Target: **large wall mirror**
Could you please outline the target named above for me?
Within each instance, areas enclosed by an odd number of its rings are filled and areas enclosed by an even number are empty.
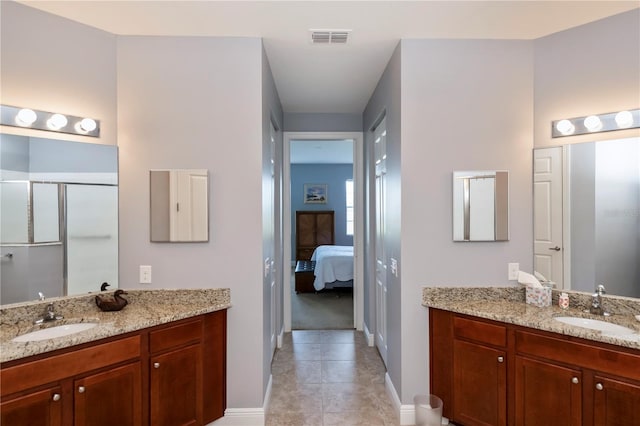
[[[118,285],[118,168],[117,147],[111,146],[4,134],[0,134],[0,260],[1,264],[0,303],[5,304],[36,300],[40,291],[48,297],[82,294],[100,290],[101,283],[108,282],[115,289]]]
[[[598,284],[604,284],[608,294],[640,298],[640,137],[616,140],[582,143],[534,150],[534,269],[562,288],[592,293]]]
[[[508,190],[508,171],[455,171],[453,175],[453,241],[505,241],[509,239],[508,204],[509,199]]]
[[[209,238],[208,213],[208,171],[204,169],[165,169],[165,170],[150,170],[150,238],[152,242],[206,242]]]

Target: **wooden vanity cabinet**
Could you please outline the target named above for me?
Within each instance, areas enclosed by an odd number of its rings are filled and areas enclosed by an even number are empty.
[[[87,376],[74,381],[74,426],[109,426],[113,425],[132,426],[142,424],[142,403],[141,368],[140,361],[135,362]]]
[[[591,412],[595,425],[609,426],[628,425],[640,425],[640,384],[629,382],[608,377],[604,375],[596,373],[591,388],[592,392],[593,408]]]
[[[582,426],[582,372],[578,369],[568,368],[547,362],[539,361],[516,355],[515,392],[515,424],[519,426],[538,425],[571,426]]]
[[[149,376],[150,410],[150,423],[155,426],[192,425],[202,424],[203,413],[202,402],[202,347],[203,323],[202,319],[198,319],[150,332],[150,372]]]
[[[112,406],[104,406],[112,401],[117,404],[124,404],[122,416],[118,417],[123,425],[140,425],[140,403],[141,388],[139,359],[140,353],[140,335],[132,335],[98,344],[84,345],[74,350],[68,349],[57,351],[49,356],[37,356],[30,360],[14,363],[0,370],[0,394],[2,401],[1,413],[3,426],[44,425],[89,425],[112,424],[109,418],[99,418],[99,415]],[[79,417],[78,410],[83,414]]]
[[[200,425],[207,424],[223,416],[226,404],[226,309],[216,312],[78,346],[5,363],[0,370],[1,426],[49,426],[72,425],[77,426]]]
[[[506,379],[506,328],[482,322],[456,317],[453,321],[454,330],[453,353],[453,386],[455,391],[453,395],[453,419],[468,425],[504,426],[507,422],[506,395],[507,386]]]
[[[61,426],[62,424],[62,404],[61,399],[62,389],[58,385],[32,392],[7,400],[3,399],[0,405],[1,416],[0,421],[0,425]]]
[[[444,401],[443,415],[462,426],[506,424],[520,426],[546,425],[561,426],[640,426],[640,351],[473,317],[430,308],[430,390]],[[491,362],[494,356],[503,357],[504,373]]]

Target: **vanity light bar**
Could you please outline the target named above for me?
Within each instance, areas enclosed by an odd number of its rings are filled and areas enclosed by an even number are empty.
[[[0,124],[8,126],[19,127],[79,135],[96,137],[100,137],[100,121],[86,117],[80,117],[11,106],[1,105],[0,118]]]
[[[627,129],[640,128],[640,109],[634,109],[602,114],[558,120],[552,122],[552,138],[603,132]]]

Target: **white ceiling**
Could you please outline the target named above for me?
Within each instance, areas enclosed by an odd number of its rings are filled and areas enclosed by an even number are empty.
[[[285,112],[354,113],[362,112],[394,49],[401,38],[453,38],[534,39],[632,9],[640,7],[639,1],[456,1],[232,1],[26,1],[21,3],[119,35],[141,35],[262,37]],[[345,45],[312,45],[309,41],[308,29],[352,29],[349,43]]]

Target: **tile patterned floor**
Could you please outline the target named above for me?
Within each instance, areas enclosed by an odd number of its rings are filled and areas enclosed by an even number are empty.
[[[276,351],[272,364],[272,388],[270,401],[266,415],[266,426],[319,426],[340,425],[395,426],[399,424],[384,386],[385,367],[375,347],[368,347],[363,333],[350,330],[317,331],[313,330],[297,330],[285,335],[282,348]]]

